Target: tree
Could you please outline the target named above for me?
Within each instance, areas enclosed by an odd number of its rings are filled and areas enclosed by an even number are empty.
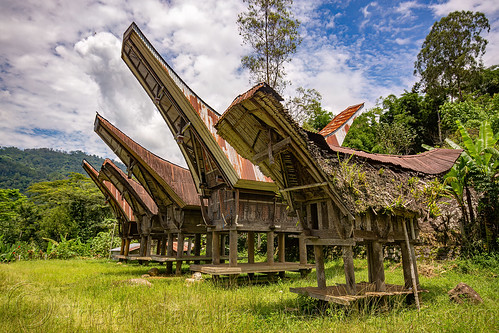
[[[296,88],[297,95],[286,103],[289,112],[295,121],[296,121],[306,129],[314,131],[320,130],[326,126],[331,120],[333,116],[331,112],[329,112],[322,108],[321,103],[322,96],[316,89],[306,89],[302,87]]]
[[[284,63],[291,61],[291,55],[295,53],[297,46],[301,41],[298,31],[299,21],[293,18],[290,8],[292,4],[292,0],[244,0],[248,5],[247,12],[239,14],[237,22],[239,27],[239,32],[243,39],[244,44],[248,44],[252,48],[252,52],[242,58],[242,66],[249,69],[253,78],[257,82],[265,82],[277,91],[282,92],[286,85],[284,67]]]
[[[105,200],[100,191],[89,178],[77,173],[71,173],[68,179],[36,183],[29,187],[30,201],[34,203],[43,214],[42,219],[40,222],[41,233],[43,237],[59,240],[61,236],[67,235],[70,239],[79,237],[83,242],[95,236],[100,232],[106,230],[108,226],[105,223],[106,219],[110,217],[110,208],[105,204]]]
[[[481,58],[485,52],[487,40],[479,35],[484,31],[488,32],[490,28],[488,20],[483,13],[467,11],[455,11],[433,24],[431,31],[427,36],[417,57],[414,74],[419,74],[421,78],[421,83],[428,94],[435,96],[455,97],[457,95],[462,101],[462,89],[478,75],[483,66]]]

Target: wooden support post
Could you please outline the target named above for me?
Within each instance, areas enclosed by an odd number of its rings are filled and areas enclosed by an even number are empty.
[[[320,289],[326,289],[326,281],[324,263],[323,246],[321,245],[314,245],[314,253],[316,265],[317,282],[319,290]]]
[[[152,238],[150,234],[147,236],[146,251],[145,256],[148,257],[150,257],[151,253],[151,250]]]
[[[372,242],[368,242],[366,245],[367,262],[368,266],[368,279],[369,283],[373,283],[375,282],[375,278],[373,260],[373,249]]]
[[[409,250],[404,240],[404,242],[399,243],[401,250],[402,257],[402,261],[404,280],[404,287],[409,290],[412,286],[412,281],[410,265],[409,256],[410,258],[410,255]]]
[[[278,260],[280,263],[284,263],[285,261],[285,233],[278,233]],[[280,271],[279,274],[280,277],[283,278],[285,277],[285,271]]]
[[[195,234],[194,239],[194,254],[197,258],[198,257],[200,256],[201,244],[201,234]],[[199,264],[200,262],[201,261],[197,260],[193,262],[196,264]]]
[[[145,236],[141,236],[140,247],[139,253],[141,257],[145,256],[146,249],[147,245],[147,237]]]
[[[207,257],[211,257],[213,252],[212,243],[212,241],[213,237],[211,232],[208,232],[206,235],[206,255]]]
[[[383,248],[381,243],[374,241],[372,244],[372,251],[373,257],[372,255],[373,270],[374,276],[373,274],[374,281],[376,285],[376,292],[386,292],[385,278],[383,261],[384,257],[383,252]]]
[[[158,238],[157,242],[156,251],[156,255],[160,255],[161,251],[161,238]]]
[[[267,232],[267,263],[271,265],[274,263],[274,231],[271,231]]]
[[[160,255],[165,256],[166,254],[167,242],[167,238],[166,236],[162,236],[161,241],[161,248]]]
[[[255,249],[255,236],[254,232],[250,231],[247,235],[248,247],[248,263],[252,264],[254,263]]]
[[[121,242],[120,255],[124,255],[125,250],[125,246],[126,240],[127,239],[123,238],[122,237]]]
[[[353,261],[353,251],[352,246],[343,246],[342,248],[343,254],[344,268],[346,281],[346,285],[347,293],[350,295],[355,295],[356,293],[356,288],[354,268]]]
[[[307,264],[307,249],[305,239],[303,236],[300,236],[299,239],[299,258],[300,264]]]
[[[220,249],[220,254],[221,256],[225,256],[226,254],[225,248],[226,246],[226,235],[224,234],[220,234],[220,245],[219,243]],[[220,259],[220,263],[225,263],[225,259]]]
[[[166,253],[167,257],[173,257],[173,242],[174,238],[173,233],[169,232],[167,236],[167,248]],[[173,263],[170,261],[168,261],[166,265],[166,273],[168,274],[172,274],[172,269]]]
[[[285,261],[285,234],[283,233],[278,233],[278,261],[284,263]]]
[[[179,232],[177,238],[177,252],[176,271],[176,275],[181,275],[182,260],[178,260],[183,256],[184,244],[184,234],[181,232]]]
[[[419,312],[420,308],[418,293],[416,274],[414,267],[415,267],[415,262],[413,257],[412,244],[410,244],[409,238],[407,230],[405,218],[402,222],[406,245],[409,251],[409,257],[408,255],[409,261],[410,271],[413,291],[416,305],[416,306]]]
[[[213,231],[212,234],[212,260],[213,264],[218,265],[221,263],[220,258],[220,232],[216,231]]]
[[[188,237],[187,240],[188,243],[187,256],[191,256],[192,252],[192,237]]]
[[[129,252],[131,240],[130,238],[127,238],[125,242],[124,253],[125,256],[128,256],[129,254]]]
[[[237,230],[230,230],[229,233],[229,266],[234,267],[232,266],[237,266],[237,255],[238,255],[237,251],[238,239]]]

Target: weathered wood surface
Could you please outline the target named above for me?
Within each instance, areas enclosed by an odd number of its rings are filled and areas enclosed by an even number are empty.
[[[290,288],[291,292],[310,297],[329,302],[332,302],[344,305],[349,305],[353,302],[360,299],[372,297],[378,297],[398,295],[408,295],[413,293],[413,291],[407,289],[402,286],[390,284],[386,284],[386,291],[382,292],[376,292],[376,283],[361,282],[357,284],[357,292],[353,295],[348,294],[346,285],[342,284],[334,286],[329,286],[325,288],[312,287]],[[418,293],[425,292],[429,292],[426,290],[418,290]]]
[[[196,255],[178,257],[176,256],[169,257],[167,256],[153,255],[149,256],[131,255],[125,256],[127,255],[113,255],[113,258],[118,259],[135,261],[139,260],[143,261],[168,262],[173,263],[171,262],[184,261],[212,261],[212,256],[194,256]]]
[[[262,263],[255,263],[251,264],[247,263],[240,263],[236,266],[232,267],[228,264],[223,264],[215,265],[211,264],[201,265],[191,265],[189,270],[214,275],[229,275],[234,274],[257,273],[274,273],[284,271],[290,271],[311,270],[315,266],[311,264],[305,264],[305,265],[293,262],[277,262],[270,264],[264,262]]]

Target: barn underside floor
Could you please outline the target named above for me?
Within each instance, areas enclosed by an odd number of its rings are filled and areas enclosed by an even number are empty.
[[[217,264],[191,265],[190,268],[191,271],[214,275],[229,275],[251,273],[274,273],[286,271],[296,271],[307,270],[309,271],[316,266],[312,264],[303,264],[292,262],[275,262],[271,264],[264,262],[260,263],[238,263],[237,266],[229,266],[229,264]]]
[[[116,259],[124,260],[139,261],[137,260],[144,261],[166,262],[187,261],[211,261],[213,257],[209,256],[186,256],[179,258],[175,256],[162,256],[158,255],[144,256],[131,255],[127,256],[123,255],[114,255],[113,258]],[[228,259],[228,255],[226,258],[222,257],[220,258],[224,259]]]

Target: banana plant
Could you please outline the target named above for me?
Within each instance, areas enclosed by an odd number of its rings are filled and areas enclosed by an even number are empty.
[[[483,122],[480,127],[479,134],[474,142],[460,121],[456,121],[462,140],[463,148],[448,138],[444,141],[454,149],[465,149],[458,161],[445,177],[446,181],[451,187],[452,191],[463,211],[464,225],[464,237],[469,236],[468,231],[475,223],[470,188],[472,184],[477,189],[483,185],[496,184],[499,180],[499,151],[496,146],[499,139],[499,132],[495,136],[488,121]],[[481,229],[482,237],[485,237],[486,232],[485,228],[486,220]],[[468,214],[466,214],[464,199],[466,193],[466,203],[468,207]],[[490,207],[484,209],[499,209],[499,207]],[[488,193],[482,193],[486,196]]]

